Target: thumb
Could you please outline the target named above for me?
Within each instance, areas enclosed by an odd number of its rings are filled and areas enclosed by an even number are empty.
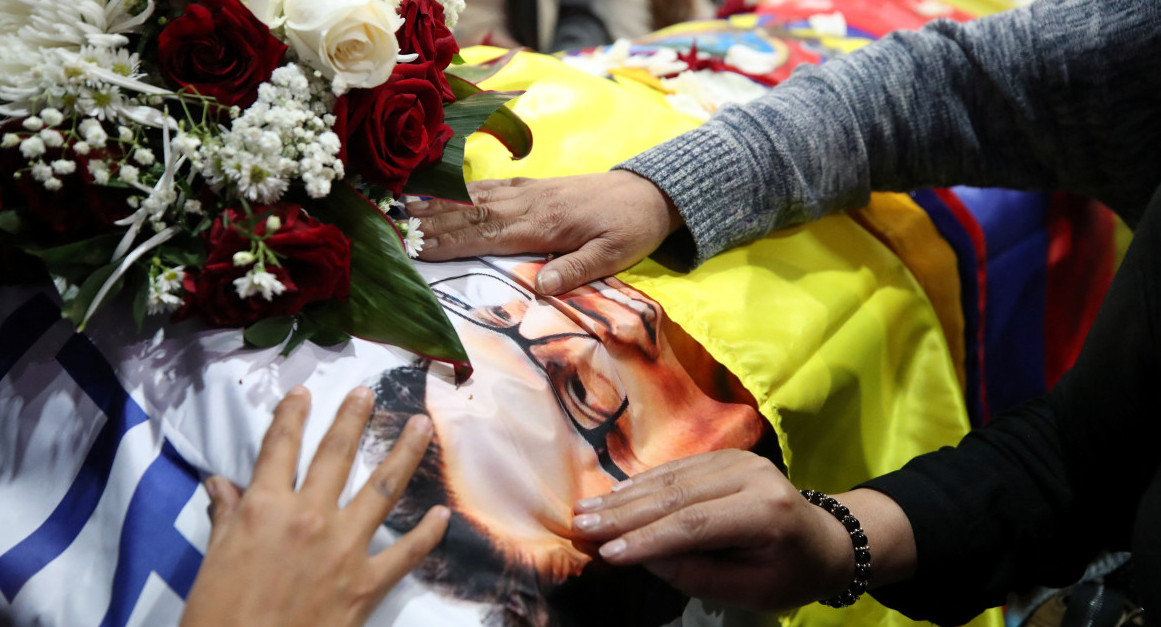
[[[239,490],[228,479],[216,474],[205,481],[204,486],[211,500],[211,518],[212,522],[211,539],[220,532],[223,522],[233,512],[241,498]]]
[[[609,276],[629,266],[637,260],[626,260],[622,254],[613,253],[602,240],[596,239],[587,242],[575,251],[551,260],[536,275],[536,290],[544,295],[558,295],[569,291],[589,282]]]

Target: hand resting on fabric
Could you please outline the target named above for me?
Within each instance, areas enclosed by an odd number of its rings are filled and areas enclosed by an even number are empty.
[[[390,547],[376,555],[368,555],[368,545],[374,532],[388,515],[419,462],[432,436],[431,420],[420,415],[411,419],[394,449],[345,509],[337,505],[374,401],[368,388],[357,388],[346,397],[315,456],[300,490],[294,491],[297,462],[310,401],[309,391],[301,385],[291,390],[276,409],[259,454],[251,484],[243,494],[224,477],[214,476],[205,483],[213,503],[213,526],[207,554],[189,596],[182,626],[263,625],[362,625],[387,591],[421,561],[442,539],[450,512],[445,507],[432,508],[415,528]]]
[[[850,537],[840,522],[822,508],[809,504],[771,461],[747,451],[723,450],[688,457],[647,470],[615,486],[610,494],[579,501],[574,508],[573,530],[581,541],[598,545],[600,556],[613,565],[643,564],[646,568],[687,595],[724,602],[753,610],[784,610],[834,596],[848,588],[854,574],[854,553]],[[914,538],[905,514],[889,497],[871,490],[861,489],[835,496],[859,518],[872,546],[872,585],[881,585],[911,576],[915,562]]]
[[[469,205],[437,200],[415,202],[407,205],[407,214],[420,219],[425,237],[420,259],[436,261],[487,254],[565,253],[547,264],[536,276],[536,290],[545,295],[558,295],[631,266],[651,253],[684,222],[674,205],[663,192],[650,181],[628,171],[612,171],[603,173],[544,179],[517,179],[482,181],[468,185],[475,204]]]

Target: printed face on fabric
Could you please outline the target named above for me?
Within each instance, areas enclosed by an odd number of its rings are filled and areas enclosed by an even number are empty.
[[[540,264],[522,264],[512,269],[516,279],[486,267],[433,281],[432,287],[454,322],[476,369],[470,381],[458,387],[426,363],[389,370],[370,383],[378,400],[362,446],[364,464],[374,464],[385,455],[409,416],[420,412],[432,418],[436,434],[421,469],[387,524],[396,531],[409,530],[432,504],[447,504],[454,514],[446,541],[418,572],[419,577],[454,597],[491,603],[495,608],[486,622],[498,624],[590,623],[594,620],[636,625],[661,622],[680,612],[683,600],[643,571],[613,571],[592,559],[590,550],[574,545],[571,535],[572,503],[581,498],[606,492],[615,482],[666,461],[718,448],[752,448],[764,434],[765,422],[749,404],[729,402],[732,392],[700,387],[695,379],[722,378],[701,375],[708,358],[689,360],[681,343],[681,360],[668,339],[681,331],[668,323],[658,303],[613,278],[588,285],[557,299],[539,298],[520,284],[530,280]]]

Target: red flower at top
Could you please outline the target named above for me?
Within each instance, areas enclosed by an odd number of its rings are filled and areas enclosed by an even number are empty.
[[[438,89],[428,78],[431,74],[431,62],[397,64],[388,83],[373,89],[354,89],[340,97],[333,111],[338,121],[333,129],[343,141],[341,158],[348,168],[361,174],[371,181],[386,188],[397,197],[413,172],[439,162],[445,146],[453,135],[452,129],[444,123],[443,105]]]
[[[444,101],[455,101],[454,96],[443,73],[459,50],[458,45],[452,33],[446,26],[444,10],[441,4],[435,0],[403,0],[399,11],[405,22],[396,34],[402,54],[418,54],[417,63],[430,62],[428,79],[436,85]]]
[[[170,23],[159,35],[160,70],[167,79],[184,87],[190,87],[201,95],[215,97],[222,105],[247,107],[256,99],[258,86],[269,78],[282,59],[286,46],[272,35],[267,27],[237,0],[202,0],[187,6],[184,14]]]

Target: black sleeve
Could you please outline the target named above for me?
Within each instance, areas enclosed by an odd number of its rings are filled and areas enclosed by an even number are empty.
[[[1075,365],[1046,397],[995,418],[992,423],[969,434],[959,445],[916,458],[902,469],[864,484],[890,496],[902,506],[912,524],[918,551],[918,568],[912,580],[873,591],[875,598],[911,617],[946,624],[962,624],[987,607],[1003,604],[1008,593],[1038,585],[1063,586],[1075,581],[1096,552],[1104,548],[1126,549],[1141,498],[1158,469],[1161,428],[1161,398],[1156,389],[1161,368],[1161,201],[1154,196]]]

